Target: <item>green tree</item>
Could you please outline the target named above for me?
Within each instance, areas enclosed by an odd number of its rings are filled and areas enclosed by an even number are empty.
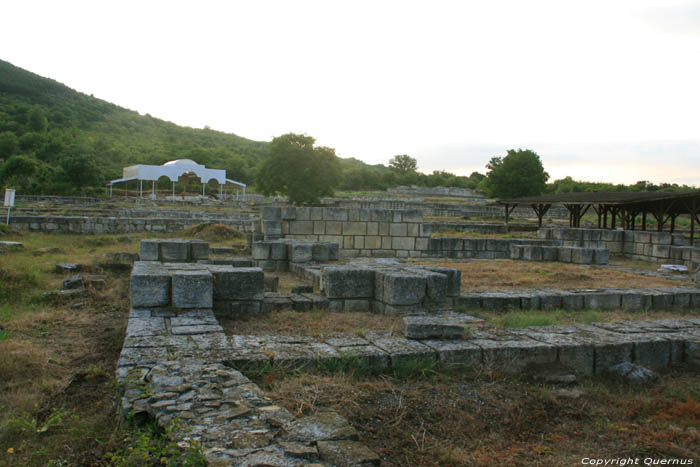
[[[515,198],[527,196],[535,196],[544,193],[549,175],[545,171],[539,156],[535,151],[527,150],[519,150],[508,150],[505,157],[493,157],[486,166],[489,170],[484,180],[480,183],[479,188],[490,197],[507,198]]]
[[[405,173],[414,172],[417,170],[417,163],[416,159],[404,154],[405,155],[397,155],[391,158],[388,164],[390,168],[394,169],[401,173]]]
[[[62,157],[60,161],[60,165],[63,170],[65,179],[74,187],[94,186],[101,182],[101,175],[98,167],[93,157],[86,154],[73,154]]]
[[[46,131],[48,126],[48,121],[43,110],[40,106],[36,105],[29,110],[27,117],[27,124],[30,130],[38,133],[42,133]]]
[[[10,132],[4,132],[0,134],[0,158],[6,158],[15,154],[18,148],[18,139],[14,133]]]
[[[334,149],[326,147],[314,147],[315,139],[310,136],[290,133],[274,138],[270,144],[270,153],[261,165],[256,178],[258,189],[265,195],[283,194],[288,196],[291,203],[296,204],[315,204],[320,202],[320,197],[332,195],[335,187],[340,183],[341,171],[340,164]]]

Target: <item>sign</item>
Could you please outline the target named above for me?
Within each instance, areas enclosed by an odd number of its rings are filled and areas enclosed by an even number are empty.
[[[4,207],[5,207],[9,208],[14,206],[15,196],[15,190],[13,189],[6,189],[5,192],[4,203]]]

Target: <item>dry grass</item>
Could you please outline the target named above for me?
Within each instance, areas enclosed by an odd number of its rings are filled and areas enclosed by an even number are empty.
[[[291,293],[291,290],[293,287],[305,285],[310,285],[310,283],[300,278],[296,275],[290,272],[273,272],[269,273],[264,273],[266,277],[279,277],[278,288],[278,293]]]
[[[26,247],[3,254],[0,276],[0,326],[3,334],[0,340],[0,465],[46,465],[53,460],[62,465],[100,465],[105,452],[117,446],[123,429],[115,423],[115,388],[112,377],[123,339],[128,309],[128,273],[106,273],[105,287],[101,290],[89,289],[85,297],[55,299],[46,293],[58,289],[68,274],[53,273],[56,263],[72,262],[83,264],[88,272],[99,272],[98,266],[107,252],[137,251],[137,238],[122,236],[72,236],[26,233],[8,235],[9,239],[21,241]],[[50,420],[54,420],[45,432],[37,431]],[[54,246],[50,252],[42,253],[37,250]],[[50,418],[58,413],[60,418]]]
[[[229,243],[233,242],[236,245],[245,245],[245,234],[234,228],[223,224],[213,223],[202,223],[184,230],[183,232],[183,236],[202,240],[212,243],[210,244]]]
[[[554,289],[599,288],[633,288],[685,286],[687,282],[652,277],[605,268],[554,262],[531,262],[504,260],[476,260],[464,262],[445,260],[438,262],[430,262],[416,261],[417,264],[439,265],[459,269],[462,273],[462,292],[494,290],[533,289],[550,288]]]
[[[464,465],[485,466],[508,465],[527,466],[580,465],[583,457],[609,458],[640,457],[667,458],[679,457],[700,460],[700,433],[697,429],[700,423],[700,375],[683,372],[665,374],[656,385],[644,388],[634,387],[601,378],[584,379],[571,388],[530,382],[486,371],[476,374],[463,371],[431,372],[424,376],[400,380],[391,376],[366,377],[362,380],[344,375],[318,375],[304,374],[273,380],[267,395],[297,415],[312,414],[318,409],[332,408],[347,418],[360,434],[360,439],[379,454],[384,466],[405,465],[415,466]]]
[[[233,318],[220,316],[219,320],[228,335],[293,335],[328,336],[336,334],[362,334],[368,331],[399,331],[403,325],[401,317],[359,312],[349,312],[337,313],[320,310],[322,311],[300,312],[291,311],[275,312],[262,314],[256,313]]]

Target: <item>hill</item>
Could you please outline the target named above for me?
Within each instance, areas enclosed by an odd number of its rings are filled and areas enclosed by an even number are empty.
[[[4,165],[0,178],[25,192],[46,193],[63,193],[75,191],[75,187],[101,186],[104,181],[120,177],[122,167],[136,163],[159,164],[178,158],[189,158],[209,166],[226,169],[229,177],[247,183],[253,183],[254,168],[267,152],[267,143],[247,139],[236,135],[205,129],[195,129],[181,126],[130,110],[76,91],[51,79],[45,78],[0,60],[0,163]],[[14,155],[12,164],[4,164]]]
[[[102,194],[105,181],[122,177],[122,167],[135,164],[161,164],[170,160],[186,158],[208,166],[227,170],[227,177],[253,185],[258,166],[266,157],[270,143],[250,140],[236,135],[211,130],[184,127],[127,109],[79,92],[49,78],[45,78],[0,60],[0,186],[14,187],[24,194]],[[383,164],[369,165],[355,158],[341,159],[342,179],[338,188],[345,190],[383,190],[396,185],[449,186],[474,189],[483,175],[464,177],[441,171],[427,176],[414,170],[402,171],[391,170]]]

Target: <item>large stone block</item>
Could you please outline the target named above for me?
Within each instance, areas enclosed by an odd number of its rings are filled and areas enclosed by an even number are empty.
[[[171,278],[168,272],[164,270],[140,271],[135,267],[130,278],[130,285],[131,307],[138,308],[168,306],[170,303]]]
[[[159,244],[160,255],[160,260],[164,262],[186,262],[190,260],[190,244],[188,241],[180,239],[161,240]]]
[[[445,275],[447,277],[445,295],[448,297],[457,297],[460,295],[461,285],[461,271],[454,268],[435,266],[422,266],[421,268],[432,272]]]
[[[262,221],[282,221],[282,212],[280,207],[269,206],[267,207],[263,207],[262,214]]]
[[[572,248],[572,263],[579,264],[591,264],[593,260],[593,250],[589,248]]]
[[[160,261],[159,252],[159,241],[151,239],[146,239],[141,241],[140,250],[140,257],[141,261]]]
[[[420,305],[425,298],[426,292],[426,278],[418,274],[401,271],[382,271],[376,273],[375,292],[375,299],[390,305]]]
[[[415,247],[415,237],[392,237],[392,249],[399,250],[413,250]]]
[[[610,310],[619,309],[621,305],[621,294],[617,292],[598,292],[584,295],[584,307],[587,309],[601,309]]]
[[[270,246],[270,259],[275,260],[287,260],[287,244],[280,241],[278,242],[271,242],[269,246]]]
[[[193,261],[202,260],[207,260],[209,257],[209,243],[201,241],[192,241],[190,244],[190,257]]]
[[[307,221],[298,220],[290,222],[290,234],[295,235],[312,235],[314,232],[314,225],[313,221],[305,220]]]
[[[604,248],[595,248],[591,250],[593,253],[592,260],[592,264],[603,265],[608,264],[609,260],[609,251]]]
[[[407,225],[402,223],[392,223],[389,227],[389,235],[393,237],[403,237],[407,236]]]
[[[370,216],[370,221],[374,222],[378,222],[389,223],[393,221],[392,211],[384,209],[371,209],[369,214]]]
[[[288,245],[287,253],[287,257],[290,262],[297,263],[304,263],[311,262],[313,257],[313,248],[312,243],[299,242],[293,242]]]
[[[327,263],[329,260],[329,243],[313,243],[312,246],[312,260],[315,262]]]
[[[559,247],[543,246],[541,247],[542,253],[542,261],[548,261],[553,262],[558,260]]]
[[[254,260],[266,260],[270,259],[270,250],[271,242],[256,242],[253,244],[253,248],[252,252]],[[284,245],[284,246],[286,250],[286,245]]]
[[[214,283],[213,294],[215,300],[262,300],[264,297],[264,274],[262,269],[258,267],[248,268],[227,268],[218,268],[213,271],[214,277]]]
[[[326,294],[329,299],[340,298],[372,298],[374,295],[374,286],[375,272],[371,270],[344,266],[333,266],[322,268],[321,275],[321,289]]]
[[[173,307],[178,308],[211,308],[213,304],[213,282],[211,273],[207,271],[178,271],[172,273],[171,302]]]
[[[348,210],[343,208],[324,208],[324,219],[328,221],[348,221]]]

